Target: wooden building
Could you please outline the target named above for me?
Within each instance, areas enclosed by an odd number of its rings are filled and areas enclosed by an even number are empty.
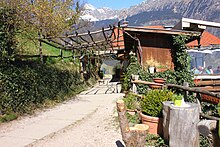
[[[172,50],[176,51],[175,50],[173,43],[173,36],[182,34],[186,35],[191,36],[190,41],[195,40],[200,36],[200,32],[189,31],[177,30],[163,28],[141,27],[126,27],[123,32],[124,36],[125,52],[129,52],[131,51],[135,52],[138,56],[139,61],[144,67],[145,65],[150,66],[165,67],[168,69],[173,69],[174,65],[172,60],[171,51]]]

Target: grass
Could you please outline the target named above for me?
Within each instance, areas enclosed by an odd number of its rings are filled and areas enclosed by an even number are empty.
[[[39,55],[39,41],[33,41],[29,40],[24,37],[20,36],[17,37],[17,38],[19,42],[18,46],[19,50],[18,49],[18,54],[23,55]],[[60,49],[56,48],[44,43],[42,43],[42,51],[43,55],[48,56],[59,56],[60,54]],[[63,49],[63,57],[67,57],[72,55],[72,52],[70,51],[64,51]]]
[[[17,114],[13,113],[8,113],[4,115],[0,115],[0,123],[11,121],[17,119],[18,115],[17,117]]]

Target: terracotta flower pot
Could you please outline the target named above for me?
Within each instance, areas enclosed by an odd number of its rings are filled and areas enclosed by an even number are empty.
[[[149,87],[153,89],[158,89],[163,88],[161,87],[163,86],[159,85],[150,84]]]
[[[142,113],[140,113],[140,116],[143,124],[145,124],[149,126],[149,134],[157,134],[162,135],[163,131],[162,130],[162,122],[163,122],[162,118],[149,116]]]
[[[160,83],[161,84],[165,83],[165,79],[161,78],[153,78],[153,81],[156,83]]]

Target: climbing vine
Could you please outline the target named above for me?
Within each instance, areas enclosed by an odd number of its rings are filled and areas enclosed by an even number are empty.
[[[190,57],[188,53],[186,51],[186,42],[189,38],[188,36],[184,35],[179,35],[177,36],[173,36],[173,42],[174,48],[172,50],[172,59],[174,64],[174,68],[176,77],[176,79],[178,82],[177,84],[181,85],[184,83],[182,82],[187,82],[191,85],[193,84],[192,77],[193,77],[191,72],[190,69]]]

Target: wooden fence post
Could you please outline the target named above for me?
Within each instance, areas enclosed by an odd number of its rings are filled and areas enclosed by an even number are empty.
[[[141,124],[137,124],[133,127],[129,127],[128,121],[126,115],[126,108],[123,100],[118,100],[117,103],[117,108],[119,120],[122,136],[122,138],[126,146],[127,147],[145,147],[146,137],[149,127],[148,125]]]
[[[44,63],[43,59],[42,46],[41,36],[40,32],[38,32],[39,46],[39,51],[41,63]]]
[[[137,86],[134,82],[132,85],[132,92],[136,94],[138,93],[137,90]],[[139,76],[140,75],[133,75],[133,73],[131,78],[133,78],[130,80],[138,80]]]
[[[189,105],[188,107],[177,107],[173,105],[173,102],[169,101],[166,102],[163,102],[163,118],[165,118],[163,121],[163,127],[164,135],[167,140],[168,137],[169,141],[169,146],[174,147],[178,146],[179,147],[199,147],[199,133],[197,129],[197,124],[199,121],[199,105],[195,103],[185,103]]]
[[[184,100],[187,100],[187,97],[189,93],[188,91],[184,91]],[[189,83],[188,82],[184,82],[183,85],[185,87],[189,87]]]

